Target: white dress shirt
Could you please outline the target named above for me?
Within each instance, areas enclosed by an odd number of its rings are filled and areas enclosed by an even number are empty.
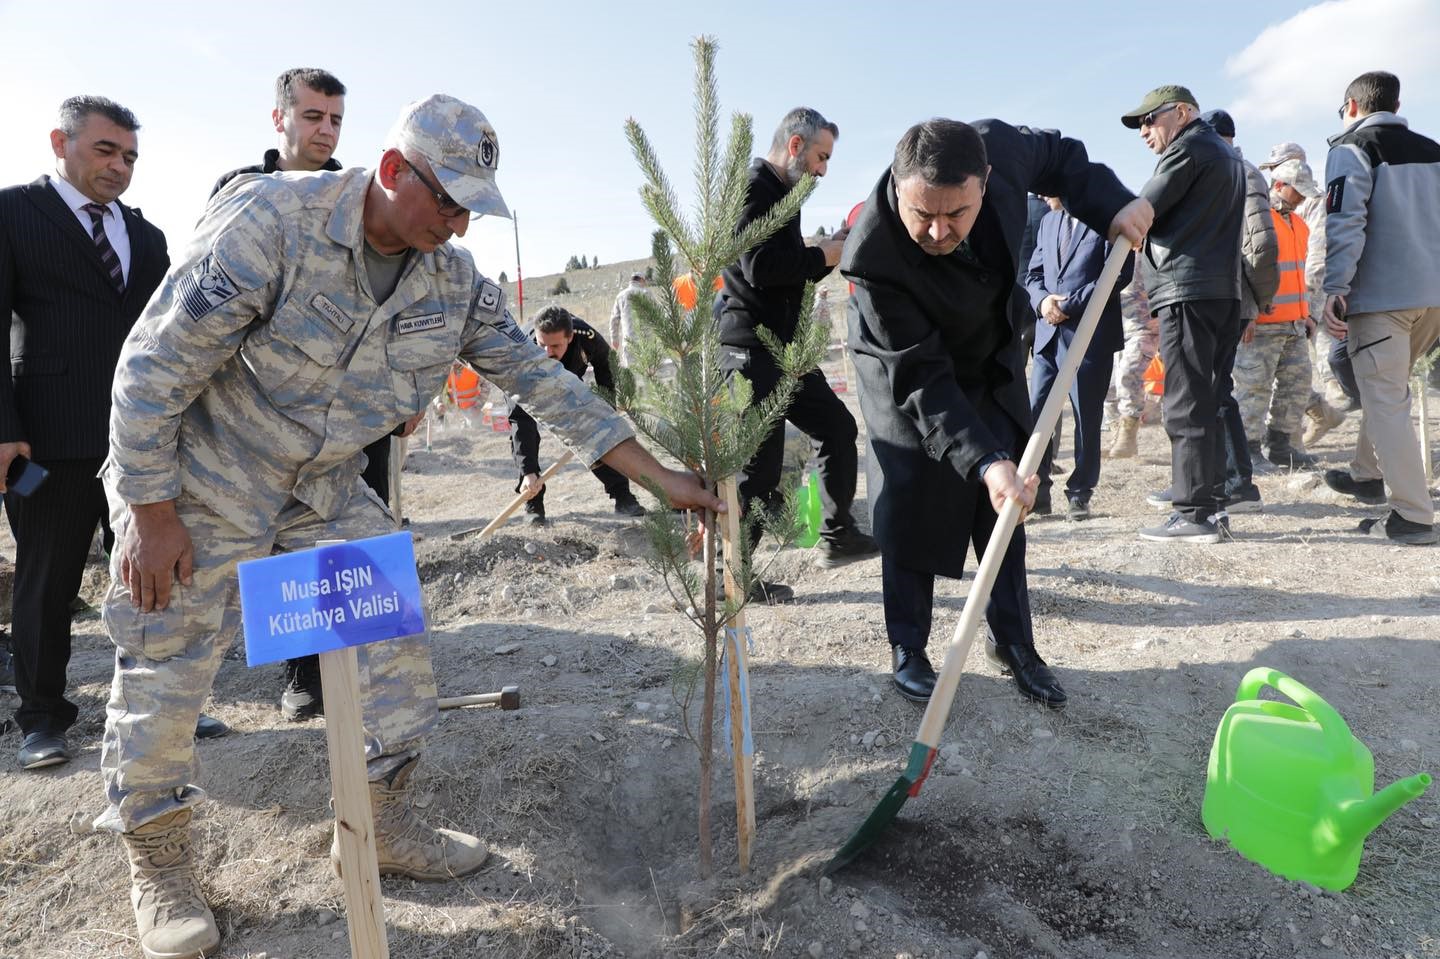
[[[105,205],[107,212],[103,219],[105,233],[116,253],[122,268],[122,274],[128,284],[131,264],[131,249],[125,222],[118,202],[112,201]],[[50,176],[50,183],[76,216],[87,237],[93,237],[93,221],[89,212],[82,208],[92,201],[59,174]]]

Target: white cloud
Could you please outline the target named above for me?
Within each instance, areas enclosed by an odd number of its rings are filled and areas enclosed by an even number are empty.
[[[1252,43],[1225,63],[1225,72],[1238,83],[1239,95],[1232,100],[1233,113],[1261,121],[1292,121],[1297,116],[1326,115],[1332,123],[1347,84],[1364,71],[1382,69],[1398,74],[1402,82],[1402,113],[1425,100],[1431,105],[1440,81],[1440,64],[1435,55],[1440,46],[1440,5],[1434,0],[1331,0],[1306,9],[1284,21],[1264,29]]]

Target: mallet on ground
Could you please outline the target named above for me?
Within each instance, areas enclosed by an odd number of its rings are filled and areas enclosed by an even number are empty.
[[[510,685],[502,688],[501,692],[450,697],[441,697],[438,701],[439,709],[444,710],[474,706],[497,705],[503,710],[514,710],[520,708],[520,695],[518,686]]]

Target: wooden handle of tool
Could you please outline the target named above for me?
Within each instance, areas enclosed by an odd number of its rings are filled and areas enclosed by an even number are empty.
[[[936,749],[948,717],[963,669],[1011,538],[1020,518],[1021,505],[1018,499],[1009,499],[1002,507],[982,558],[946,655],[945,661],[920,726],[916,741]],[[1131,251],[1130,243],[1122,239],[1116,242],[1096,283],[1095,289],[1036,422],[1017,469],[1021,483],[1036,472],[1059,417],[1062,403],[1066,402],[1078,369],[1125,260]],[[977,495],[986,496],[987,492],[983,487]]]
[[[483,705],[500,705],[502,693],[488,693],[450,697],[440,697],[437,701],[438,709],[444,710]]]
[[[483,539],[487,537],[508,520],[529,498],[522,492],[515,497],[500,514],[480,531],[478,539]],[[539,475],[542,484],[546,482],[556,473],[573,459],[574,454],[571,450],[567,451]]]

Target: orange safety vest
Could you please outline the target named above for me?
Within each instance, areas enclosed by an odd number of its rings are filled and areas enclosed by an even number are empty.
[[[1259,314],[1256,323],[1292,323],[1307,316],[1309,312],[1305,272],[1309,231],[1308,226],[1298,214],[1284,215],[1272,209],[1279,248],[1278,262],[1280,281],[1271,312]]]
[[[476,404],[479,396],[481,379],[478,374],[468,365],[455,364],[448,378],[447,387],[452,400],[459,409],[468,410]]]
[[[673,280],[672,285],[680,305],[689,312],[694,310],[698,300],[698,293],[696,280],[692,272],[679,275]],[[719,292],[723,287],[723,277],[716,275],[713,285],[713,292]]]

